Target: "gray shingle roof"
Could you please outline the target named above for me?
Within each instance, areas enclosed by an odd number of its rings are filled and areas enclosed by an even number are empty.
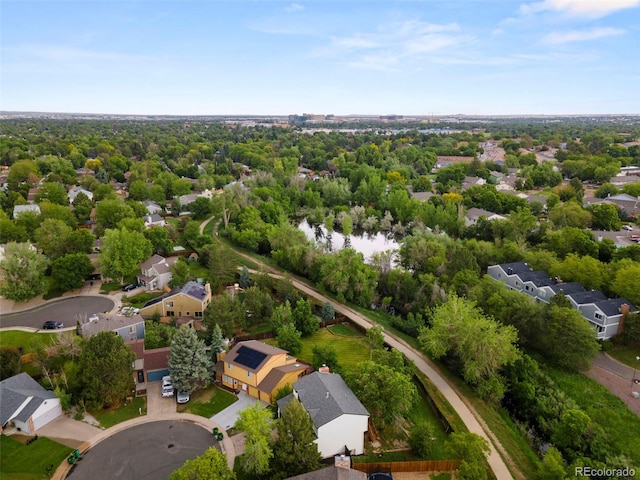
[[[22,373],[6,379],[0,382],[0,397],[2,401],[0,403],[0,425],[4,425],[9,421],[15,418],[21,421],[26,421],[45,400],[49,399],[56,398],[54,393],[45,389],[26,373]]]
[[[366,480],[367,476],[364,472],[335,466],[331,466],[329,467],[288,478],[284,480]]]
[[[313,420],[317,429],[344,414],[362,415],[369,416],[368,412],[339,374],[314,372],[294,383],[293,388],[298,393],[298,397]]]
[[[625,298],[616,298],[614,299],[609,299],[605,300],[595,303],[595,306],[601,310],[605,314],[610,317],[615,315],[621,314],[620,307],[625,304],[629,305],[631,313],[637,309]]]
[[[571,298],[576,304],[581,305],[595,303],[607,300],[607,297],[601,292],[597,290],[591,290],[589,291],[574,293],[567,295],[567,297]]]

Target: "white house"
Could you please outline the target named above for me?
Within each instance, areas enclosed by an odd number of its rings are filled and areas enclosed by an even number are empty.
[[[177,261],[177,257],[167,259],[155,253],[151,258],[140,265],[141,274],[137,276],[138,283],[144,285],[148,291],[157,290],[161,290],[168,285],[172,278],[171,270],[171,266]]]
[[[149,215],[160,214],[164,213],[164,209],[156,203],[152,201],[148,200],[147,200],[143,202],[145,206]]]
[[[36,204],[24,204],[22,205],[15,205],[13,209],[13,218],[15,219],[19,217],[22,213],[27,212],[33,212],[37,215],[41,215],[40,207]]]
[[[60,399],[51,391],[46,390],[26,373],[21,373],[0,382],[0,427],[0,432],[11,421],[18,430],[28,435],[34,435],[36,431],[62,414]]]
[[[82,193],[87,196],[89,200],[93,200],[93,193],[90,191],[79,186],[78,186],[74,188],[73,188],[68,191],[68,195],[69,203],[73,203],[78,194]]]
[[[322,457],[326,458],[345,453],[345,446],[352,455],[359,455],[364,453],[364,436],[368,429],[369,413],[355,395],[346,384],[340,375],[327,372],[315,372],[302,378],[293,384],[293,393],[285,397],[277,402],[280,413],[284,412],[287,403],[295,397],[301,402],[313,421],[316,438],[315,442]]]
[[[166,224],[164,218],[157,214],[149,214],[144,217],[144,220],[145,228],[150,229],[148,228],[157,227],[164,227]]]

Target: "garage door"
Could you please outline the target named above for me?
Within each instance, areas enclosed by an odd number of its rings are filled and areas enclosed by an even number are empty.
[[[37,417],[33,417],[34,428],[37,432],[37,430],[56,418],[62,414],[62,409],[59,401],[57,401],[50,409],[45,411]]]
[[[169,370],[167,369],[161,369],[163,370],[148,371],[147,374],[147,381],[150,382],[159,381],[161,380],[163,376],[169,375]]]

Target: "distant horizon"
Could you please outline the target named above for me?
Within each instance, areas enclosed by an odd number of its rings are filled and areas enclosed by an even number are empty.
[[[637,60],[640,37],[640,0],[399,0],[384,2],[377,0],[238,0],[234,1],[118,0],[69,1],[65,0],[3,0],[0,21],[0,108],[7,111],[149,116],[284,115],[307,112],[362,116],[395,114],[409,116],[548,116],[613,115],[609,112],[640,112],[640,65]]]

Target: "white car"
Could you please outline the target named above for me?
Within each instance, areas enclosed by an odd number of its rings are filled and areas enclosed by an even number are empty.
[[[165,376],[163,377],[162,378],[162,397],[172,397],[174,394],[174,389],[171,381],[171,377],[169,376]]]
[[[178,391],[177,394],[177,403],[179,404],[183,404],[188,402],[190,398],[189,393],[182,391]]]
[[[625,230],[629,231],[633,231],[633,227],[629,225],[624,225],[622,228]]]

